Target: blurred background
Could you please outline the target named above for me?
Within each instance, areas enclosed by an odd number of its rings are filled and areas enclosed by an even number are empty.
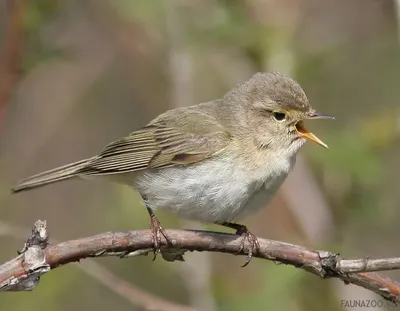
[[[0,263],[13,258],[36,219],[47,219],[51,239],[61,241],[113,230],[117,231],[149,227],[149,219],[135,192],[127,187],[100,182],[68,181],[11,197],[8,190],[20,178],[93,155],[110,142],[144,125],[165,109],[199,103],[221,97],[231,88],[259,71],[277,70],[289,74],[300,82],[317,111],[336,116],[336,121],[309,121],[309,127],[331,147],[327,151],[310,142],[303,147],[295,169],[271,204],[243,222],[258,236],[336,252],[347,258],[398,256],[399,213],[400,100],[400,4],[394,0],[160,0],[19,0],[1,0],[0,7]],[[368,291],[333,280],[323,280],[295,268],[256,259],[245,269],[239,268],[245,258],[222,254],[194,253],[185,255],[186,262],[166,263],[160,257],[153,263],[150,256],[129,259],[103,258],[95,260],[121,281],[173,302],[190,305],[200,310],[344,310],[341,301],[351,299],[381,299]],[[0,310],[120,310],[144,310],[77,267],[83,263],[58,268],[42,278],[40,286],[31,293],[0,294]],[[184,222],[158,210],[157,215],[165,227],[200,228],[201,224]],[[400,280],[400,272],[389,272],[390,277]],[[225,230],[210,225],[213,230]]]

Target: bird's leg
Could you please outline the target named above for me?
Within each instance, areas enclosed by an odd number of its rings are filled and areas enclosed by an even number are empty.
[[[144,203],[149,214],[151,222],[151,227],[153,238],[154,250],[154,254],[153,261],[155,260],[157,255],[160,251],[161,237],[161,235],[165,238],[168,244],[172,245],[172,241],[170,237],[167,234],[165,230],[161,225],[160,222],[155,215],[153,211],[149,206],[147,202],[145,197],[142,197]]]
[[[246,226],[239,224],[229,222],[225,222],[220,224],[221,225],[236,230],[236,235],[241,235],[242,239],[238,253],[242,252],[244,249],[246,239],[250,244],[250,246],[246,262],[245,263],[242,267],[243,267],[247,266],[250,262],[253,256],[253,253],[256,253],[260,251],[260,247],[258,239],[255,235],[248,230]]]

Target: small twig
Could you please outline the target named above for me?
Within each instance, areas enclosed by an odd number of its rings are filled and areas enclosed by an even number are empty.
[[[45,221],[38,220],[33,226],[31,234],[26,241],[22,250],[18,251],[18,254],[22,254],[28,250],[31,247],[35,245],[39,246],[41,249],[45,249],[47,247],[49,238],[47,230],[47,222]]]
[[[48,245],[47,240],[48,242],[47,226],[45,221],[38,220],[34,225],[31,235],[28,238],[22,250],[18,252],[19,256],[17,257],[20,262],[20,268],[25,272],[19,276],[11,276],[0,282],[0,291],[29,291],[34,289],[39,284],[40,276],[50,271],[50,266],[46,261],[46,256],[44,250]]]
[[[337,263],[337,269],[343,273],[368,272],[380,271],[395,270],[400,269],[400,258],[375,259],[370,259],[366,258],[364,259],[346,260],[342,260]]]
[[[168,311],[196,311],[195,309],[190,307],[176,304],[156,296],[137,287],[117,277],[106,268],[94,261],[84,261],[79,267],[87,274],[91,276],[110,289],[114,292],[127,299],[132,305],[137,306],[144,310],[149,310],[153,311],[157,310]]]
[[[376,273],[367,273],[371,271],[400,269],[400,258],[381,259],[377,260],[369,259],[362,259],[364,264],[360,265],[360,260],[346,260],[333,253],[322,251],[310,250],[300,246],[276,241],[259,238],[260,252],[253,256],[301,268],[322,278],[332,277],[340,279],[347,284],[354,284],[370,290],[395,303],[400,303],[400,284]],[[102,256],[127,254],[152,247],[153,243],[151,230],[139,230],[124,232],[110,232],[47,246],[44,250],[44,261],[41,265],[48,265],[53,269],[65,264],[89,257],[98,257]],[[169,248],[166,242],[162,240],[162,254],[179,254],[167,257],[171,260],[186,251],[207,251],[237,254],[240,248],[240,239],[236,235],[221,233],[202,231],[176,230],[167,230],[169,236],[173,241],[173,246]],[[15,289],[18,282],[22,282],[32,274],[31,270],[23,267],[25,253],[0,266],[0,288],[6,290],[12,285]],[[247,250],[243,250],[239,255],[246,255]],[[365,271],[357,273],[350,273],[346,271]],[[19,290],[27,290],[23,288]]]

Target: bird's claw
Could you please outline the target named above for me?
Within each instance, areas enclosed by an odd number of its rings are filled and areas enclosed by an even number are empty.
[[[258,253],[260,250],[260,245],[257,237],[252,233],[248,230],[246,226],[241,226],[241,227],[237,229],[236,234],[241,236],[242,239],[238,253],[244,252],[245,248],[245,244],[246,240],[248,241],[250,245],[248,251],[246,262],[242,265],[242,267],[246,267],[250,262],[253,256],[253,254]]]
[[[160,251],[161,247],[161,236],[163,236],[166,240],[168,244],[172,244],[172,241],[168,235],[165,230],[161,225],[159,220],[153,215],[151,218],[151,226],[153,238],[153,242],[154,248],[153,252],[154,254],[153,261],[156,259],[157,255]]]

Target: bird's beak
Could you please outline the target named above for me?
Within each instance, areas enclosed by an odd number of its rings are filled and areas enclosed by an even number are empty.
[[[296,126],[297,133],[303,137],[312,141],[326,148],[328,148],[328,146],[316,136],[312,133],[307,130],[304,125],[304,121],[302,120],[298,122],[297,122],[295,128]],[[313,112],[309,114],[303,119],[334,119],[334,117],[327,115],[321,114],[314,112]]]

